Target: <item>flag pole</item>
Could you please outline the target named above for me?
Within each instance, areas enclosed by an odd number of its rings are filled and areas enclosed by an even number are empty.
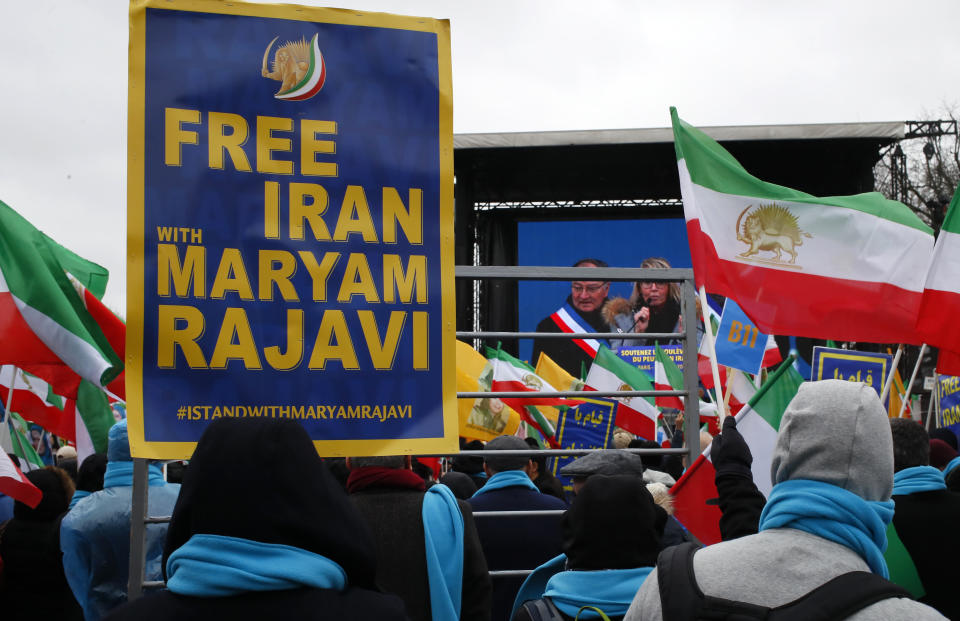
[[[939,393],[939,378],[935,371],[935,383],[933,391],[931,392],[930,399],[928,403],[927,417],[924,425],[929,434],[931,428],[931,423],[933,415],[934,402],[935,402]]]
[[[880,398],[881,403],[884,402],[889,394],[894,375],[896,373],[897,367],[903,351],[903,345],[901,342],[898,347],[892,363],[890,371],[882,388]]]
[[[716,359],[716,355],[714,337],[708,316],[708,303],[704,285],[699,286],[699,294],[701,305],[701,312],[704,318],[704,336],[707,340],[710,354],[710,361],[714,384],[717,390],[721,390],[721,385],[718,364]],[[718,422],[721,426],[727,414],[726,408],[722,400],[717,399],[718,413]]]
[[[728,366],[727,377],[727,389],[723,397],[723,406],[725,410],[729,410],[729,404],[731,396],[735,378],[734,374],[740,371],[736,369]]]
[[[8,390],[8,396],[4,411],[4,423],[0,432],[0,446],[2,446],[4,451],[13,452],[12,437],[8,424],[9,425],[11,419],[10,414],[15,383],[17,368],[15,365],[4,365],[2,369],[10,368],[12,371],[12,375]]]
[[[921,362],[925,353],[927,347],[926,343],[922,343],[917,360],[910,378],[909,384],[906,387],[904,396],[902,400],[900,411],[897,418],[902,418],[911,394],[913,383],[915,380],[919,370]]]

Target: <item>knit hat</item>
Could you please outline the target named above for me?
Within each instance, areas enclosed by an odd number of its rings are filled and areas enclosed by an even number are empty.
[[[77,451],[73,446],[67,445],[60,447],[56,453],[57,461],[59,462],[65,459],[77,459]]]
[[[930,431],[929,434],[930,439],[938,439],[946,442],[949,446],[955,450],[960,450],[958,447],[958,439],[956,434],[951,429],[943,427],[944,428],[938,428]]]
[[[948,443],[940,439],[933,439],[929,441],[930,449],[930,465],[938,469],[942,470],[950,461],[958,456],[958,452],[951,447]]]
[[[500,455],[493,454],[484,456],[484,462],[492,471],[499,472],[510,470],[519,470],[525,467],[531,458],[529,456],[521,455]],[[519,450],[530,450],[530,448],[524,440],[518,437],[510,435],[503,435],[493,439],[484,446],[484,451]]]

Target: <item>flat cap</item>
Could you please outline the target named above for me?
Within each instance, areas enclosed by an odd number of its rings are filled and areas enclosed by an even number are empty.
[[[595,474],[612,475],[624,474],[643,477],[643,462],[639,455],[618,449],[600,449],[581,457],[561,468],[560,474],[569,477],[588,477]]]

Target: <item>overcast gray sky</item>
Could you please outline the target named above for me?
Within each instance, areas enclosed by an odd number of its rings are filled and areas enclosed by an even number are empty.
[[[699,126],[879,121],[901,121],[937,113],[960,102],[960,2],[949,0],[884,1],[806,0],[801,2],[739,1],[642,1],[492,0],[464,2],[374,0],[308,4],[451,19],[455,133],[659,127],[669,126],[668,106],[676,105],[684,119]],[[128,3],[122,0],[0,0],[0,198],[59,242],[112,271],[106,302],[122,314],[125,308],[126,137]]]

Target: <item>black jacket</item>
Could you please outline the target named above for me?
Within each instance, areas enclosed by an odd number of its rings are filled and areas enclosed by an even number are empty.
[[[252,592],[230,597],[200,598],[177,595],[167,591],[147,595],[112,611],[104,621],[126,620],[135,621],[210,621],[221,619],[232,621],[254,621],[275,620],[306,621],[312,619],[334,619],[338,621],[366,621],[407,619],[402,612],[402,604],[397,597],[359,588],[349,588],[343,592],[322,589],[304,588],[282,591]]]
[[[412,621],[432,621],[422,515],[424,492],[410,489],[378,487],[355,492],[350,497],[373,536],[377,557],[376,583],[383,591],[396,594],[405,602],[408,615]],[[490,619],[491,599],[491,582],[469,503],[458,500],[464,520],[464,559],[460,621],[486,621]]]
[[[960,521],[960,494],[946,490],[938,490],[903,495],[894,495],[895,507],[893,523],[897,533],[913,560],[926,593],[919,601],[935,608],[950,619],[960,619],[960,599],[957,595],[956,581],[951,569],[960,554],[960,538],[956,534],[955,528]]]
[[[59,534],[61,521],[70,501],[69,492],[63,486],[63,482],[68,476],[64,471],[61,478],[49,468],[26,473],[26,477],[43,492],[43,498],[36,508],[32,509],[20,501],[15,502],[14,517],[0,526],[0,556],[3,560],[3,574],[0,578],[0,615],[5,619],[37,619],[82,620],[83,614],[69,587],[64,574]]]
[[[224,597],[187,597],[167,591],[141,598],[114,610],[107,618],[137,621],[152,619],[221,619],[240,620],[332,618],[376,621],[405,619],[402,601],[375,588],[375,556],[372,541],[360,517],[341,488],[323,464],[305,430],[296,421],[281,419],[246,419],[224,418],[212,422],[201,438],[185,474],[183,484],[168,528],[163,563],[195,534],[211,534],[295,547],[321,555],[339,564],[347,575],[347,588],[343,591],[307,587],[289,590],[245,593]]]
[[[475,518],[480,539],[490,570],[531,570],[561,553],[561,541],[560,514],[554,516],[494,517],[479,516]],[[474,512],[508,510],[567,510],[566,502],[519,485],[491,491],[471,498],[469,502]],[[493,621],[505,621],[508,617],[518,590],[525,577],[496,577],[493,581]]]

